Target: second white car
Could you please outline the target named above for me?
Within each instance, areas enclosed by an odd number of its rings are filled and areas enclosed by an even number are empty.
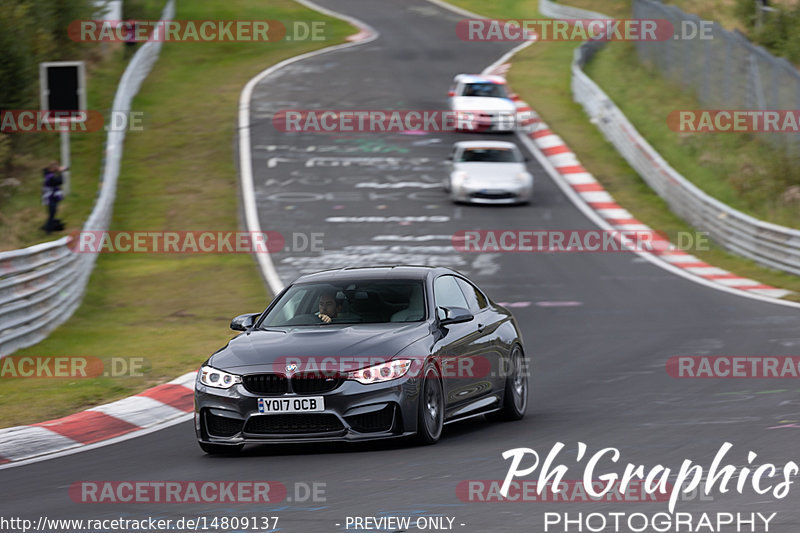
[[[462,141],[454,144],[450,157],[451,165],[449,176],[445,179],[444,186],[453,201],[486,204],[509,204],[530,202],[533,191],[533,178],[526,168],[526,159],[514,143],[501,141]]]

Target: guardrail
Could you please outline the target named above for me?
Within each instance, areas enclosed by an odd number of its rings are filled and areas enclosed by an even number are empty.
[[[591,119],[626,160],[658,195],[666,201],[672,211],[699,230],[707,232],[714,241],[731,251],[766,266],[800,276],[800,230],[777,225],[760,220],[732,208],[713,198],[691,183],[668,164],[638,132],[622,112],[599,86],[583,72],[582,68],[605,43],[599,42],[585,42],[575,50],[572,66],[572,90],[575,101],[581,104]],[[540,0],[540,13],[553,18],[610,18],[604,15],[557,4],[549,0]]]
[[[96,254],[75,254],[69,247],[69,237],[17,250],[0,252],[0,358],[16,350],[37,343],[70,317],[80,304],[96,259]],[[125,135],[125,130],[110,130],[107,137],[100,190],[94,208],[84,226],[84,230],[104,231],[108,229],[112,213]],[[120,81],[111,109],[117,112],[128,112],[133,99],[158,57],[162,42],[152,41],[143,44],[131,60]],[[169,0],[162,12],[161,20],[173,19],[175,10],[174,0]]]

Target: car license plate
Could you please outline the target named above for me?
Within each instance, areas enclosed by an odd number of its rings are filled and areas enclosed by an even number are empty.
[[[275,398],[258,398],[258,409],[260,413],[286,413],[309,412],[319,412],[324,411],[324,396],[317,396],[313,397]]]

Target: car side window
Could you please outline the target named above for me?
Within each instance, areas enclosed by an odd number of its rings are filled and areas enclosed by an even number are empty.
[[[460,307],[468,310],[469,306],[461,290],[455,277],[450,275],[437,278],[434,283],[434,294],[435,304],[437,308],[437,313],[440,318],[444,318],[439,307]]]
[[[466,280],[460,278],[456,278],[457,282],[463,291],[469,305],[469,309],[474,313],[486,308],[488,304],[486,299],[479,289]]]

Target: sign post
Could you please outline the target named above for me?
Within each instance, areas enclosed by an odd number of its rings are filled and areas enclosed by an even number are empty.
[[[86,100],[85,65],[83,61],[65,61],[63,62],[46,62],[40,63],[40,108],[42,112],[51,111],[86,111]],[[65,122],[60,130],[61,140],[61,165],[68,168],[63,173],[63,191],[65,195],[69,194],[70,188],[70,141],[69,137],[70,125]]]

